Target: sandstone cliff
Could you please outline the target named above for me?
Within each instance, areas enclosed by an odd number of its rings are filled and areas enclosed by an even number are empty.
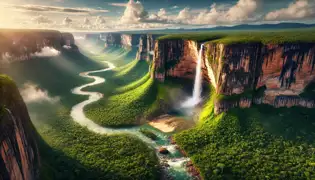
[[[38,179],[39,175],[39,156],[37,146],[35,140],[35,130],[30,120],[27,109],[14,83],[8,77],[0,75],[0,104],[1,108],[0,115],[0,179],[7,180],[7,179],[18,180],[29,180]]]
[[[314,100],[298,97],[309,84],[314,82],[315,78],[315,71],[313,71],[315,62],[315,44],[309,43],[299,43],[269,44],[265,45],[258,43],[236,44],[226,45],[222,44],[208,43],[205,57],[205,61],[209,64],[207,67],[209,73],[213,72],[212,80],[217,93],[229,96],[236,94],[241,94],[247,91],[253,92],[262,87],[266,87],[262,97],[254,97],[249,104],[268,104],[277,107],[285,107],[300,106],[310,108],[314,107]],[[243,102],[240,98],[239,100],[228,101],[226,100],[217,102],[217,113],[228,110],[231,107],[242,107]]]
[[[102,34],[97,34],[93,36],[95,38],[94,36],[98,36],[104,43],[105,47],[112,46],[117,46],[122,47],[129,48],[133,46],[137,46],[139,45],[140,37],[143,35],[139,34],[133,34],[115,33],[100,33]],[[87,35],[87,37],[91,36],[92,37],[92,35]]]
[[[149,34],[144,34],[143,36],[142,34],[139,40],[139,46],[136,58],[138,60],[144,60],[149,61],[153,60],[154,50],[155,45],[155,41],[157,37],[162,36],[157,34],[153,35]]]
[[[163,81],[168,78],[181,78],[194,79],[195,75],[196,68],[198,56],[199,49],[197,48],[201,46],[197,42],[186,40],[160,40],[155,42],[154,59],[154,78],[158,80]],[[207,72],[205,62],[202,63],[203,75],[204,79],[209,80]]]
[[[278,107],[285,107],[300,106],[310,108],[314,107],[314,99],[298,97],[309,84],[315,82],[315,73],[314,69],[315,61],[315,43],[295,43],[273,44],[251,43],[227,44],[218,43],[209,41],[204,44],[202,71],[205,80],[212,84],[217,94],[226,97],[215,101],[217,114],[233,107],[249,107],[253,104],[269,104]],[[197,42],[189,40],[166,40],[156,42],[154,58],[154,73],[152,73],[155,79],[163,81],[169,77],[194,78],[199,44]],[[264,88],[264,92],[257,94],[257,90]],[[247,97],[250,93],[250,98]],[[236,98],[232,97],[239,96]]]

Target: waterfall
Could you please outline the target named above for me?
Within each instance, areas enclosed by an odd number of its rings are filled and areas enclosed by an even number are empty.
[[[193,96],[186,101],[182,104],[182,107],[193,107],[197,105],[201,102],[202,82],[202,58],[204,46],[204,44],[202,44],[198,54],[197,66],[196,67],[196,72],[193,91]]]

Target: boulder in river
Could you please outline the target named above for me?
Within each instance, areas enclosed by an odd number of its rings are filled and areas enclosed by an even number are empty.
[[[167,155],[165,154],[169,154],[169,151],[166,149],[168,148],[162,147],[159,148],[159,153],[162,154]]]

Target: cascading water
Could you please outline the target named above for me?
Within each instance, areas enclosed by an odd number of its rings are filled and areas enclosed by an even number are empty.
[[[198,59],[196,69],[195,81],[194,82],[193,96],[186,101],[182,104],[182,107],[185,108],[193,107],[197,105],[201,102],[202,82],[202,69],[201,71],[202,65],[202,58],[204,46],[204,44],[201,44],[201,47],[198,54]]]

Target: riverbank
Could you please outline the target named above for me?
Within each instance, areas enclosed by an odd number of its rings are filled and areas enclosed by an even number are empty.
[[[196,124],[191,120],[186,119],[183,117],[174,116],[167,114],[166,114],[158,117],[147,123],[151,126],[165,133],[172,133],[176,131],[180,131],[188,129],[194,126]]]
[[[185,164],[186,171],[190,174],[188,175],[191,175],[194,180],[203,180],[203,178],[201,177],[199,169],[195,166],[191,160],[189,161]],[[181,149],[179,145],[176,144],[176,142],[173,137],[171,137],[169,138],[172,145],[175,145],[176,149],[180,152],[183,157],[188,157],[187,153],[182,149]]]

